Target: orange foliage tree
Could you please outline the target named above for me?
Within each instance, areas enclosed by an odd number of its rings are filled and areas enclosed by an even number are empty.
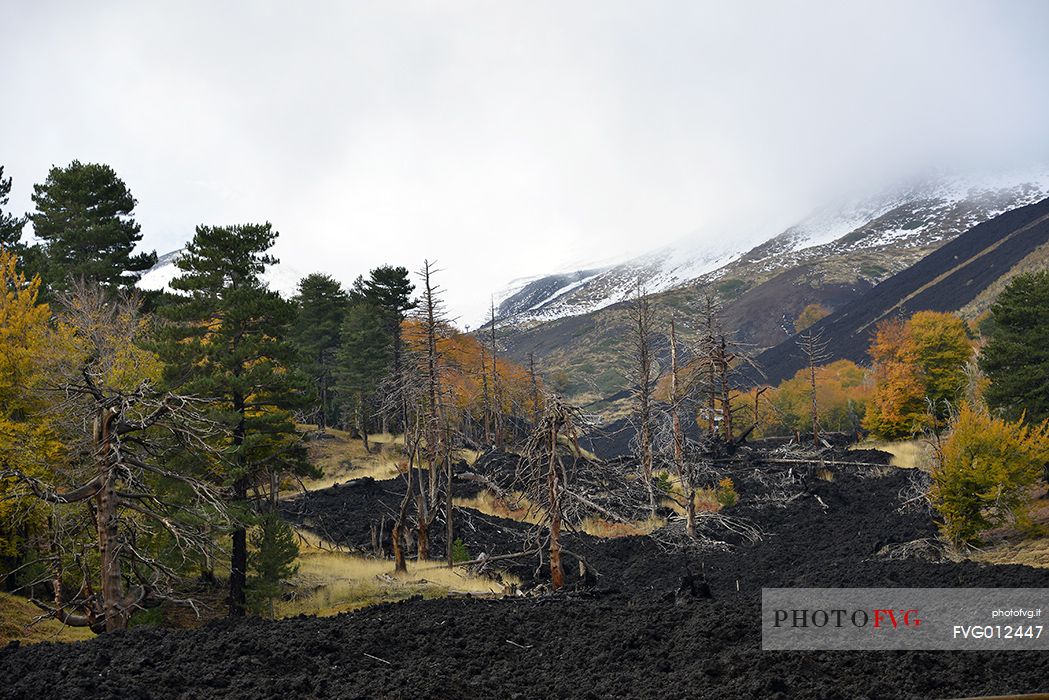
[[[972,355],[972,347],[963,321],[953,314],[924,311],[915,314],[905,322],[898,320],[883,321],[878,327],[868,352],[873,362],[872,373],[874,384],[870,405],[863,426],[877,436],[888,439],[907,438],[946,418],[951,409],[962,397],[967,381],[965,367]]]
[[[489,353],[483,354],[482,342],[472,335],[451,329],[436,343],[442,369],[442,381],[448,402],[447,408],[453,411],[459,422],[467,429],[483,425],[485,406],[485,372],[489,372],[487,381],[491,387],[492,360]],[[499,357],[494,363],[501,390],[496,397],[489,391],[488,403],[498,400],[499,405],[492,407],[505,415],[531,416],[533,411],[534,392],[528,368]],[[405,344],[410,349],[422,352],[425,347],[425,335],[421,324],[415,320],[406,320],[403,325]]]

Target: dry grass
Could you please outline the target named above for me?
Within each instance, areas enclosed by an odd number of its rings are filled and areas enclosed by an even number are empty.
[[[458,498],[454,501],[457,506],[473,509],[487,515],[509,519],[533,525],[540,523],[542,519],[541,514],[523,498],[511,504],[488,491],[482,491],[470,498]],[[584,519],[578,530],[596,537],[613,538],[648,534],[665,525],[667,520],[657,517],[650,517],[644,520],[630,523],[615,522],[595,517]]]
[[[329,428],[311,439],[308,446],[308,452],[311,462],[323,472],[321,478],[304,480],[304,485],[311,490],[321,489],[357,478],[370,477],[380,480],[393,479],[399,472],[399,463],[405,461],[402,452],[403,437],[386,434],[369,435],[370,451],[365,451],[362,440],[352,438],[348,432]]]
[[[592,536],[604,538],[614,538],[645,535],[649,534],[666,525],[666,519],[656,516],[651,516],[644,520],[630,523],[612,522],[604,519],[594,518],[587,518],[581,525],[581,530]]]
[[[467,498],[455,498],[453,501],[456,506],[473,509],[486,515],[503,518],[534,525],[539,523],[541,519],[539,514],[524,497],[515,497],[515,502],[511,503],[484,489],[474,496]]]
[[[978,551],[968,557],[979,562],[993,564],[1020,564],[1034,567],[1049,568],[1049,538],[1045,537],[1034,538],[1000,543]]]
[[[856,445],[855,449],[878,449],[892,454],[891,465],[900,468],[915,468],[930,472],[934,463],[934,448],[926,439],[915,439],[906,441],[888,441],[866,440]]]
[[[1049,568],[1049,536],[1045,536],[1049,528],[1049,492],[1043,487],[1039,487],[1032,494],[1032,500],[1027,509],[1029,524],[1022,527],[1012,524],[991,530],[984,534],[987,545],[969,556],[973,560],[995,564],[1019,564],[1036,567]]]
[[[300,531],[301,538],[298,575],[291,581],[296,590],[293,599],[279,601],[276,607],[277,617],[287,617],[302,614],[325,616],[358,609],[374,604],[403,600],[419,594],[428,599],[466,593],[477,596],[498,596],[504,592],[504,584],[485,577],[471,575],[461,568],[450,569],[438,561],[419,562],[409,561],[407,574],[394,575],[392,561],[367,557],[338,550],[311,533]],[[517,581],[506,580],[507,585]]]
[[[48,619],[32,624],[42,612],[25,598],[0,592],[0,647],[11,641],[17,640],[24,644],[44,642],[71,642],[89,639],[95,636],[89,629],[67,626],[53,619]]]
[[[319,490],[354,479],[369,477],[379,480],[387,480],[395,477],[406,469],[407,459],[404,453],[403,435],[380,433],[369,435],[369,450],[365,450],[363,440],[351,437],[350,432],[329,428],[309,441],[308,452],[311,463],[321,469],[322,477],[315,479],[303,479],[303,485],[310,490]],[[457,452],[457,457],[464,459],[469,464],[473,464],[479,455],[476,451],[464,449]],[[300,429],[312,430],[314,426],[300,425]]]
[[[686,516],[685,502],[686,503],[685,491],[682,481],[677,475],[667,472],[657,473],[657,476],[665,476],[671,483],[671,490],[662,501],[662,505],[670,508],[679,515]],[[717,491],[713,488],[698,488],[695,494],[695,504],[696,512],[717,512],[721,510],[722,506],[717,499]]]

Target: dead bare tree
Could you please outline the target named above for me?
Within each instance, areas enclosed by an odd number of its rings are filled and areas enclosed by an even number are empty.
[[[436,519],[440,505],[440,495],[444,496],[446,535],[446,559],[449,566],[453,564],[454,532],[453,454],[460,432],[453,424],[451,393],[453,389],[444,382],[444,373],[451,370],[444,365],[441,345],[450,334],[450,326],[444,310],[441,288],[435,284],[433,278],[437,271],[428,259],[418,274],[423,283],[422,294],[419,304],[419,318],[423,331],[425,349],[422,355],[423,376],[426,384],[425,405],[426,424],[425,441],[428,457],[429,489],[423,498],[421,481],[418,503],[418,547],[420,559],[427,559],[429,547],[428,536],[429,528]],[[443,493],[440,487],[443,480]]]
[[[142,374],[135,355],[129,351],[143,332],[137,297],[112,297],[107,292],[80,284],[64,302],[63,321],[73,330],[84,359],[71,364],[52,384],[60,400],[54,404],[71,451],[67,462],[44,465],[52,477],[45,479],[0,467],[0,477],[15,480],[14,498],[38,498],[53,509],[48,522],[56,524],[67,510],[85,506],[98,556],[97,593],[83,552],[73,555],[81,571],[81,587],[75,595],[68,597],[62,585],[68,553],[59,527],[52,532],[48,556],[53,584],[53,606],[34,599],[47,613],[72,626],[89,626],[97,632],[125,629],[131,614],[151,600],[177,599],[173,587],[181,578],[179,567],[211,558],[213,535],[234,525],[222,492],[184,467],[189,462],[207,466],[219,457],[208,445],[218,426],[204,416],[204,401],[157,390]],[[142,542],[155,538],[160,530],[167,534],[178,562],[169,551],[163,557]]]
[[[480,342],[480,362],[481,366],[480,371],[482,386],[482,404],[483,436],[485,445],[488,446],[492,444],[491,426],[492,408],[489,392],[489,386],[487,370],[487,352],[485,342]]]
[[[809,377],[811,408],[811,423],[813,443],[817,445],[820,441],[819,419],[817,399],[817,368],[827,362],[830,357],[828,350],[828,342],[823,337],[823,331],[809,329],[799,335],[796,341],[805,358]]]
[[[733,339],[724,327],[718,302],[711,295],[704,298],[699,339],[696,349],[696,370],[705,400],[703,411],[707,420],[709,436],[729,445],[742,439],[754,429],[755,424],[741,431],[738,437],[734,423],[735,413],[746,407],[733,404],[738,391],[738,381],[740,373],[747,371],[759,376],[764,375],[754,361],[750,349]]]
[[[496,448],[502,448],[504,439],[504,426],[503,405],[504,399],[497,364],[498,353],[496,312],[493,297],[490,308],[489,333],[492,379],[493,403],[493,427]]]
[[[423,397],[426,393],[421,373],[412,369],[421,366],[412,348],[402,349],[402,354],[406,361],[401,366],[396,374],[388,377],[381,387],[386,412],[401,414],[404,427],[404,450],[407,457],[402,474],[405,490],[394,519],[391,534],[391,542],[395,565],[395,572],[407,572],[406,555],[406,537],[409,527],[408,516],[411,503],[422,497],[415,493],[415,476],[421,465],[421,455],[426,425]],[[423,510],[420,515],[429,511]]]
[[[704,385],[705,407],[704,411],[707,424],[707,433],[712,436],[717,433],[718,425],[718,414],[716,406],[717,398],[717,366],[714,360],[715,349],[720,325],[718,314],[719,310],[716,299],[710,295],[706,295],[703,301],[702,323],[701,332],[697,349],[698,372],[702,375]]]
[[[694,538],[696,534],[695,521],[695,495],[696,491],[691,472],[686,464],[684,452],[684,435],[681,422],[681,414],[683,395],[679,376],[678,351],[675,322],[672,316],[670,323],[670,338],[671,364],[670,409],[672,413],[673,443],[674,461],[679,479],[683,488],[686,504],[686,531],[689,537]]]
[[[539,384],[536,372],[533,352],[528,352],[528,366],[531,395],[531,412],[533,425],[537,425],[540,417],[540,399]]]
[[[423,374],[426,386],[425,403],[426,418],[425,441],[428,460],[428,489],[424,489],[421,480],[419,485],[420,491],[416,500],[418,513],[418,557],[420,561],[429,557],[429,528],[437,515],[439,477],[444,465],[446,447],[443,440],[442,420],[443,394],[441,383],[441,358],[438,341],[443,336],[444,318],[443,304],[440,297],[440,288],[434,284],[433,279],[436,269],[429,260],[425,260],[423,267],[418,274],[424,284],[418,310],[418,317],[423,329],[425,350],[422,354]],[[453,527],[449,516],[448,528]]]
[[[556,397],[546,399],[546,410],[532,432],[526,444],[518,480],[525,497],[539,515],[541,525],[545,530],[552,590],[558,590],[564,586],[564,570],[561,557],[562,553],[561,535],[565,516],[565,502],[569,479],[558,444],[563,440],[578,448],[578,425],[582,423],[582,417],[579,411]]]
[[[656,509],[656,504],[653,480],[652,413],[654,378],[654,364],[651,339],[652,309],[651,304],[644,291],[642,281],[638,277],[635,296],[630,308],[633,322],[632,335],[632,346],[635,369],[635,380],[632,389],[635,418],[638,430],[638,449],[644,481],[648,492],[650,509],[653,514]]]

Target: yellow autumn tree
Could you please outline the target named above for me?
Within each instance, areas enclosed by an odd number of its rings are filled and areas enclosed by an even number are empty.
[[[11,471],[43,477],[63,458],[63,447],[56,430],[54,418],[48,412],[48,398],[43,389],[58,362],[70,348],[69,337],[62,327],[52,327],[50,306],[39,302],[40,277],[28,279],[18,269],[16,256],[0,248],[0,474],[8,474],[0,479],[0,556],[14,556],[18,551],[21,536],[42,525],[43,511],[37,499],[4,498],[14,483]]]
[[[952,430],[938,451],[937,462],[932,475],[931,501],[940,517],[940,530],[953,543],[978,543],[982,532],[1011,521],[1023,527],[1028,521],[1027,508],[1031,498],[1031,489],[1042,477],[1049,460],[1049,420],[1033,427],[1020,421],[1011,422],[990,415],[987,411],[964,402],[952,423]]]
[[[819,421],[824,430],[835,432],[848,432],[855,429],[858,421],[863,418],[869,398],[869,389],[863,368],[848,360],[839,360],[816,369],[816,393]],[[811,429],[811,390],[808,368],[797,371],[794,377],[773,388],[767,388],[759,394],[756,388],[740,399],[739,410],[744,415],[752,416],[757,405],[758,436],[787,435]]]
[[[831,314],[830,310],[818,303],[814,303],[806,306],[800,313],[794,323],[795,332],[799,333],[809,328],[820,320]]]

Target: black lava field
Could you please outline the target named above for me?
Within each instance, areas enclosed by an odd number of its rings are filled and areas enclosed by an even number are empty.
[[[0,650],[0,691],[7,698],[295,698],[550,698],[945,698],[1032,692],[1047,687],[1049,655],[1033,652],[773,652],[760,650],[760,593],[762,586],[1049,587],[1049,570],[943,561],[934,548],[910,544],[935,536],[928,511],[912,500],[914,472],[865,466],[835,467],[832,481],[822,469],[773,467],[753,456],[733,469],[741,502],[724,512],[756,524],[765,534],[758,542],[739,541],[727,549],[682,552],[655,538],[633,537],[603,540],[576,534],[568,546],[586,558],[598,575],[594,587],[571,586],[570,592],[499,599],[410,600],[328,618],[220,620],[197,630],[136,629],[73,645],[46,644]],[[310,522],[328,537],[348,546],[368,547],[370,523],[398,499],[399,480],[346,485],[313,494],[288,506],[288,517]],[[461,533],[471,552],[512,552],[525,537],[526,525],[478,515]],[[706,582],[710,597],[681,584],[689,575]],[[852,458],[870,463],[886,454],[853,452]],[[535,563],[517,566],[514,572],[529,580]]]

